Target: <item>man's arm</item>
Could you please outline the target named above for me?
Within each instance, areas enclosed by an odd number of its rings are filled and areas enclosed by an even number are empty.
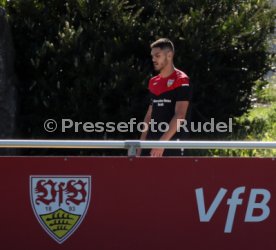
[[[149,105],[147,112],[144,119],[144,123],[148,124],[149,125],[150,119],[151,121],[152,109],[152,105]],[[147,135],[148,131],[148,129],[147,130],[143,130],[143,131],[140,137],[140,140],[146,140]],[[141,154],[141,148],[138,148],[137,151],[137,156],[140,156]],[[147,128],[149,128],[149,126],[147,126]]]
[[[175,107],[175,113],[169,124],[169,128],[160,138],[160,140],[162,140],[166,141],[171,139],[177,131],[178,129],[177,125],[179,125],[178,120],[179,119],[185,119],[187,110],[188,109],[189,101],[177,101]],[[163,155],[164,149],[165,148],[156,148],[152,149],[150,155],[156,157],[160,157]]]

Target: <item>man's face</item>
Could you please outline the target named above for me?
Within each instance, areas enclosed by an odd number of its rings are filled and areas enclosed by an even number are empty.
[[[160,71],[167,66],[170,61],[170,57],[169,53],[172,53],[167,49],[163,49],[163,50],[159,48],[152,48],[151,53],[153,63],[155,71]]]

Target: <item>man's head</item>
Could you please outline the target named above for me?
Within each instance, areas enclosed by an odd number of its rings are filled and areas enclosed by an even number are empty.
[[[173,64],[174,48],[174,46],[173,44],[169,39],[165,38],[160,38],[162,39],[159,39],[150,45],[151,49],[151,54],[154,67],[154,69],[158,71],[162,71],[167,65],[169,65]]]

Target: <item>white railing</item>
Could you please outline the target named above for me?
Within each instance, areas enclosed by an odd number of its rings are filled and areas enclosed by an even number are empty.
[[[81,148],[90,149],[128,149],[128,156],[136,156],[136,148],[165,148],[176,149],[180,148],[189,149],[276,149],[276,142],[245,141],[152,141],[130,140],[121,141],[113,140],[0,140],[0,148],[63,148],[77,149]]]

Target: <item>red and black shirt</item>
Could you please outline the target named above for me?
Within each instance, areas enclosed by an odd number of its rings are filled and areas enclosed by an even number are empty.
[[[169,76],[164,78],[158,75],[150,79],[148,88],[150,95],[150,105],[152,105],[152,114],[151,118],[158,124],[162,122],[169,124],[175,113],[175,106],[177,101],[190,101],[191,97],[190,84],[189,77],[183,72],[175,68],[175,71]],[[151,131],[150,127],[147,135],[147,139],[153,139],[151,140],[159,139],[163,133],[159,131],[155,132]],[[183,132],[176,134],[172,139],[183,138]],[[155,125],[154,127],[157,131],[158,125]]]

